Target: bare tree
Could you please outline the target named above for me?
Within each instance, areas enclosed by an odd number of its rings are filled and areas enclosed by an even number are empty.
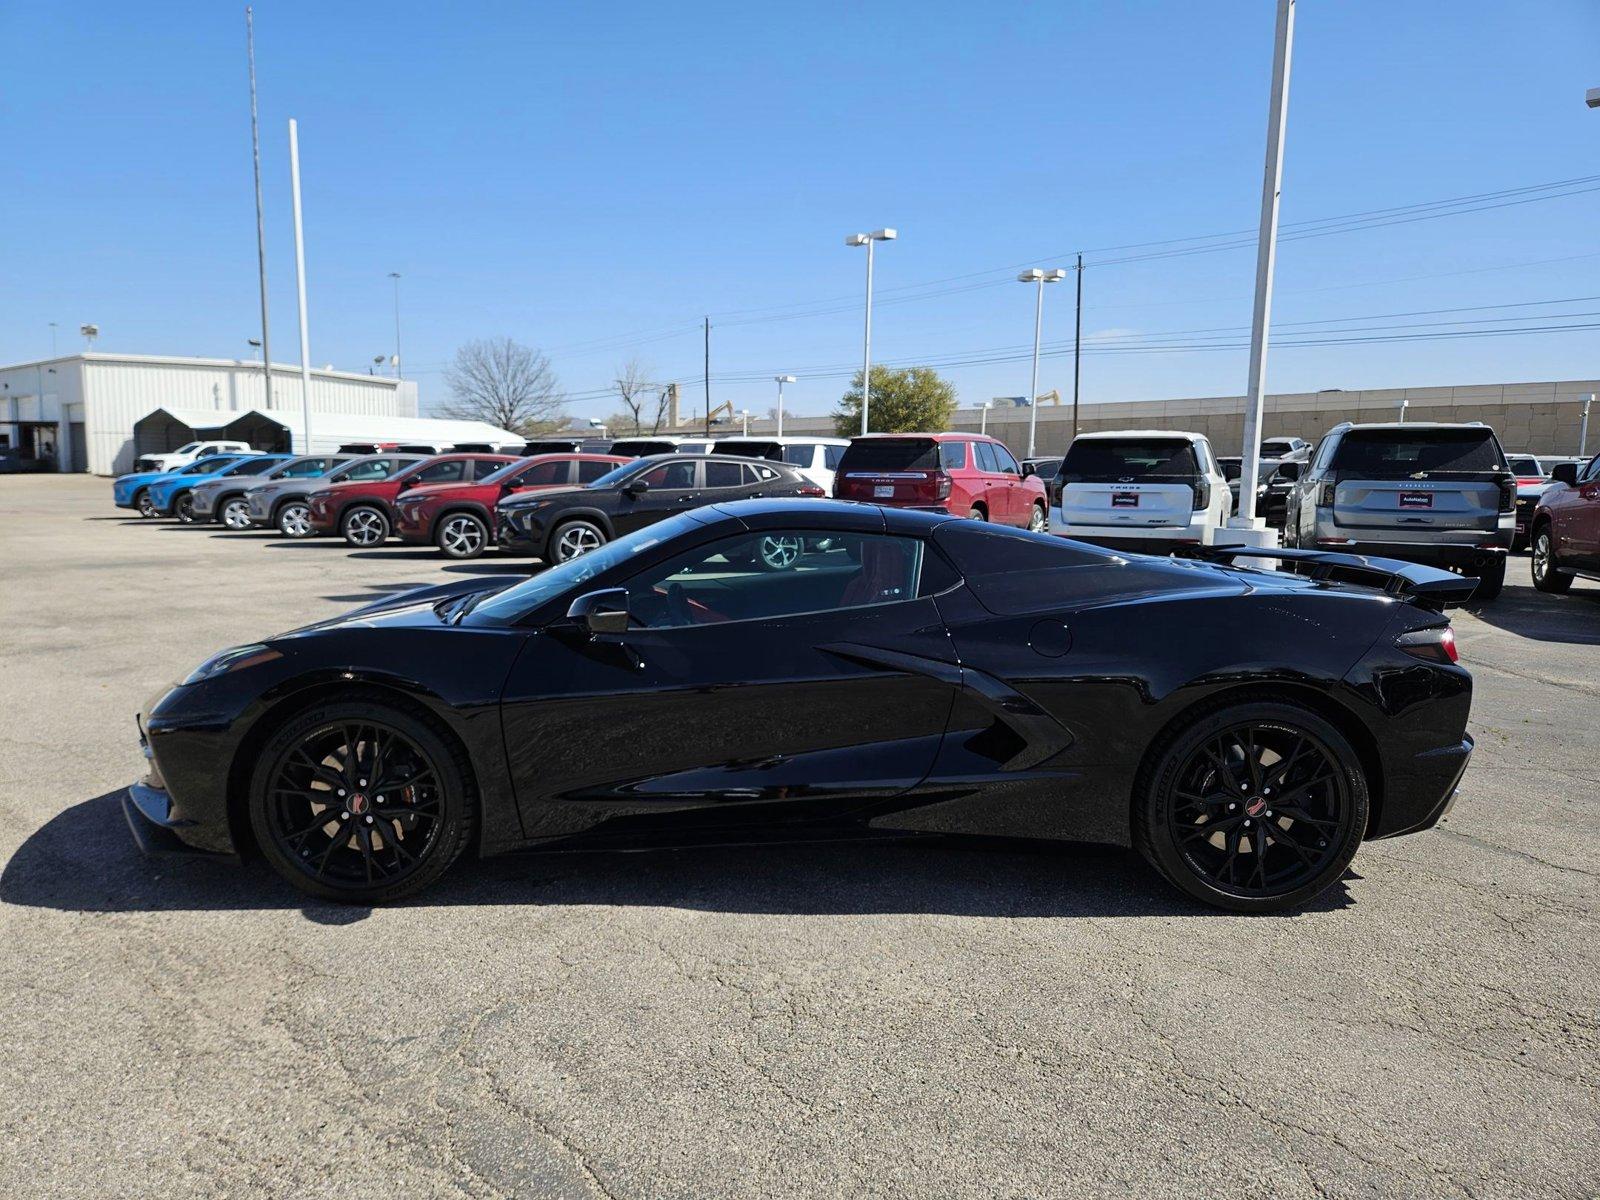
[[[524,435],[547,432],[563,423],[566,401],[546,355],[507,337],[474,340],[460,347],[445,376],[452,398],[439,409],[447,417],[480,421]]]
[[[665,415],[667,394],[665,388],[650,382],[648,369],[635,358],[631,358],[618,367],[614,384],[628,413],[612,420],[630,424],[634,435],[658,433]]]

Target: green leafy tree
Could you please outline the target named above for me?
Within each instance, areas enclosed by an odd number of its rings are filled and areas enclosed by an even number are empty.
[[[870,432],[933,432],[947,429],[957,404],[954,386],[928,367],[897,369],[873,367],[871,373],[871,393],[868,418]],[[850,391],[846,391],[833,415],[837,434],[842,437],[856,436],[861,431],[862,373],[856,372]]]

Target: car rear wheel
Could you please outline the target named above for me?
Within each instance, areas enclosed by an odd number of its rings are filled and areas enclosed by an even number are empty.
[[[282,535],[293,538],[308,538],[313,532],[309,519],[309,507],[302,501],[291,501],[281,505],[276,518],[276,525]]]
[[[969,510],[967,515],[969,519],[980,521],[987,521],[987,515],[982,508],[973,505]]]
[[[1035,503],[1032,507],[1027,529],[1034,532],[1041,532],[1045,530],[1047,523],[1046,509],[1042,503]]]
[[[234,497],[227,500],[222,507],[218,519],[227,529],[238,531],[248,529],[250,525],[248,501],[241,497]]]
[[[388,538],[390,530],[388,518],[382,511],[369,505],[362,505],[349,510],[341,519],[341,533],[348,545],[359,548],[365,548],[379,545]]]
[[[1206,903],[1240,912],[1269,912],[1301,906],[1339,880],[1353,857],[1367,826],[1370,792],[1355,749],[1331,723],[1294,703],[1269,701],[1231,704],[1205,712],[1154,747],[1135,788],[1134,839],[1142,855],[1176,887]]]
[[[436,543],[443,554],[454,559],[472,559],[482,554],[487,546],[489,535],[487,525],[475,515],[470,513],[455,513],[447,516],[439,525],[436,535]]]
[[[195,520],[192,493],[184,492],[175,497],[172,507],[173,513],[180,524],[192,524]]]
[[[1473,594],[1472,599],[1479,602],[1493,601],[1503,590],[1507,562],[1504,557],[1497,556],[1493,559],[1485,562],[1479,572],[1479,583]]]
[[[1550,525],[1543,525],[1536,530],[1533,539],[1531,557],[1531,572],[1535,588],[1543,593],[1556,594],[1566,593],[1570,588],[1575,576],[1559,569],[1553,547],[1553,542]]]
[[[154,504],[147,490],[139,492],[135,502],[135,506],[141,518],[155,518],[157,514]]]
[[[451,746],[427,720],[381,703],[354,701],[323,704],[290,721],[265,746],[254,772],[249,799],[250,824],[257,843],[269,864],[295,887],[324,899],[367,904],[393,900],[415,893],[441,876],[471,840],[475,816],[469,769],[461,751]]]
[[[604,545],[608,539],[603,529],[593,522],[583,519],[574,519],[559,525],[551,535],[549,557],[552,564],[559,564],[580,556]]]

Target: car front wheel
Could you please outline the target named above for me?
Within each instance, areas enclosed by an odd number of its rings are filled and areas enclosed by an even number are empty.
[[[379,545],[387,539],[390,531],[388,517],[380,510],[372,506],[364,505],[352,509],[342,517],[340,527],[343,538],[351,547],[364,548]]]
[[[230,499],[223,505],[218,519],[228,529],[236,531],[248,529],[250,525],[248,502],[242,498],[236,497]]]
[[[138,496],[136,502],[136,508],[141,518],[153,518],[157,516],[157,511],[148,491],[141,491]]]
[[[176,497],[172,504],[173,514],[180,524],[192,524],[195,520],[192,493],[185,492]]]
[[[309,537],[313,531],[310,524],[308,507],[304,502],[292,501],[282,505],[277,515],[276,525],[282,535],[292,538],[302,538]]]
[[[1208,904],[1241,912],[1270,912],[1302,906],[1341,879],[1366,830],[1369,805],[1367,781],[1354,748],[1334,726],[1320,716],[1291,702],[1264,701],[1227,704],[1204,712],[1154,747],[1135,788],[1134,840],[1142,855],[1177,888]]]
[[[1534,585],[1538,591],[1551,594],[1565,593],[1570,589],[1574,576],[1570,573],[1560,570],[1554,550],[1550,525],[1543,525],[1537,529],[1534,535],[1531,554],[1531,572]]]
[[[447,516],[439,525],[436,535],[436,542],[442,553],[451,558],[464,560],[475,558],[482,554],[487,546],[489,534],[487,525],[475,515],[470,513],[455,513]]]
[[[390,901],[415,893],[442,875],[470,842],[475,816],[470,770],[463,753],[422,717],[384,703],[357,701],[323,703],[293,719],[268,741],[255,766],[249,798],[249,821],[257,843],[270,866],[297,888],[324,899],[365,904]]]
[[[549,559],[554,564],[564,563],[598,548],[608,540],[604,530],[590,520],[574,519],[560,525],[551,533]]]
[[[1035,503],[1032,507],[1027,529],[1034,532],[1043,532],[1047,524],[1046,511],[1044,505]]]

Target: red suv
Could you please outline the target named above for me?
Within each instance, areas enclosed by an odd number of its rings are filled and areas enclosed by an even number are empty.
[[[1575,577],[1600,580],[1600,455],[1583,463],[1560,463],[1552,470],[1553,483],[1542,492],[1532,518],[1531,568],[1534,585],[1541,592],[1560,593],[1568,591]]]
[[[511,494],[587,485],[631,459],[618,456],[580,453],[551,453],[522,458],[474,482],[428,484],[410,489],[395,500],[395,531],[402,541],[415,544],[435,543],[445,556],[457,559],[474,559],[496,540],[495,508],[500,500]]]
[[[1035,475],[1026,475],[1003,443],[986,435],[939,433],[935,434],[871,434],[854,438],[843,454],[834,479],[834,497],[889,506],[939,511],[1041,531],[1048,527],[1048,500],[1043,482]]]
[[[380,480],[340,482],[316,489],[309,494],[309,525],[316,535],[338,531],[350,546],[368,547],[380,544],[388,538],[394,522],[393,503],[400,494],[420,485],[478,481],[518,459],[505,455],[473,454],[447,454],[428,458],[407,469]]]

